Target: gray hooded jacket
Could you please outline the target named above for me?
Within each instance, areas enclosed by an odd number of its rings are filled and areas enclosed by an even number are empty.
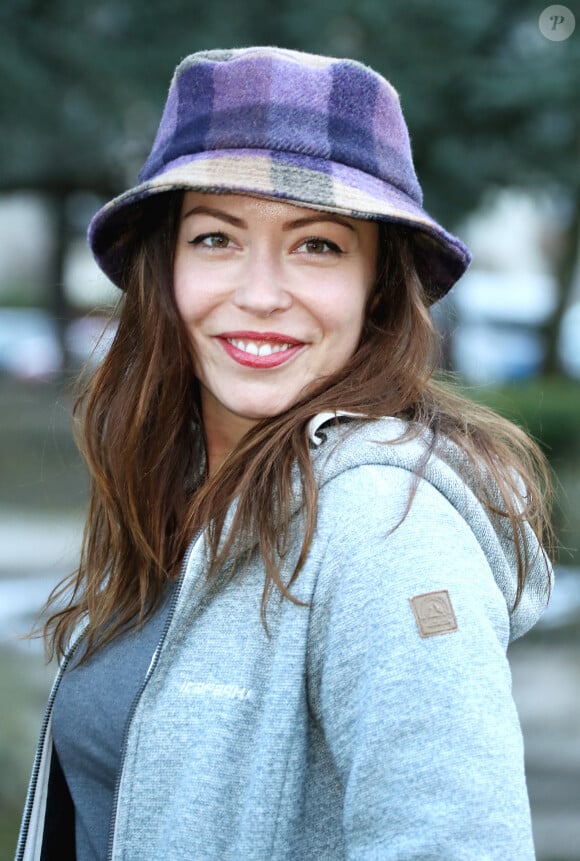
[[[325,413],[311,422],[313,461],[320,490],[317,529],[308,557],[292,591],[304,606],[272,596],[268,609],[268,634],[259,621],[264,572],[256,551],[249,566],[220,590],[208,591],[203,537],[192,545],[167,625],[127,724],[109,857],[115,861],[411,861],[523,861],[534,858],[520,728],[512,697],[506,647],[535,623],[547,601],[550,585],[547,561],[530,530],[528,551],[533,562],[521,601],[513,611],[516,583],[514,546],[506,526],[493,521],[471,491],[463,462],[452,446],[443,446],[429,460],[407,516],[403,518],[416,468],[426,449],[422,438],[393,445],[405,426],[394,419],[337,426]],[[49,705],[33,775],[16,858],[32,861],[42,858],[52,746]],[[297,539],[285,563],[287,575],[293,569],[300,543]]]

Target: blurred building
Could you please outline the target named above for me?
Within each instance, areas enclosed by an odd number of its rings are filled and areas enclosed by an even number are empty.
[[[545,350],[543,330],[557,307],[557,286],[550,268],[549,250],[557,217],[553,203],[548,197],[538,198],[516,191],[504,191],[494,196],[492,204],[484,207],[467,222],[461,232],[475,255],[469,271],[451,293],[448,302],[450,353],[451,365],[469,380],[478,383],[502,382],[533,377],[542,367]],[[573,295],[562,324],[559,345],[560,359],[566,373],[580,378],[580,279],[577,274]]]

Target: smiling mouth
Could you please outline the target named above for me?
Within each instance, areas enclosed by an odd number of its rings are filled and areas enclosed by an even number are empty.
[[[254,356],[269,356],[273,354],[285,351],[296,345],[288,342],[283,343],[271,341],[261,341],[232,338],[226,338],[225,340],[237,349]]]
[[[217,338],[228,355],[232,359],[238,364],[251,368],[258,369],[274,368],[287,362],[297,354],[305,347],[305,343],[280,333],[236,332],[222,333]]]

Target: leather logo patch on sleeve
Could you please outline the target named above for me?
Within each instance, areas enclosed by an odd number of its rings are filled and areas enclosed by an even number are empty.
[[[455,631],[459,629],[449,594],[447,590],[442,590],[415,596],[409,599],[419,630],[420,635],[424,638]]]

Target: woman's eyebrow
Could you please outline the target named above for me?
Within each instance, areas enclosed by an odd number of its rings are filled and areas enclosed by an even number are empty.
[[[355,232],[355,229],[349,221],[331,213],[326,214],[322,213],[302,217],[285,223],[282,227],[283,232],[306,227],[314,224],[327,222],[339,224]],[[183,214],[182,219],[184,220],[190,216],[199,214],[213,216],[241,229],[247,229],[248,225],[244,220],[222,210],[204,205],[199,205],[189,210]]]
[[[183,214],[182,219],[183,220],[193,215],[202,214],[209,215],[227,222],[232,225],[243,229],[247,228],[247,224],[243,220],[224,211],[206,206],[200,205],[189,210]]]
[[[312,224],[328,222],[339,224],[355,232],[355,229],[351,223],[347,220],[329,213],[330,214],[318,214],[297,219],[288,222],[282,227],[283,231],[287,231],[311,225]]]

